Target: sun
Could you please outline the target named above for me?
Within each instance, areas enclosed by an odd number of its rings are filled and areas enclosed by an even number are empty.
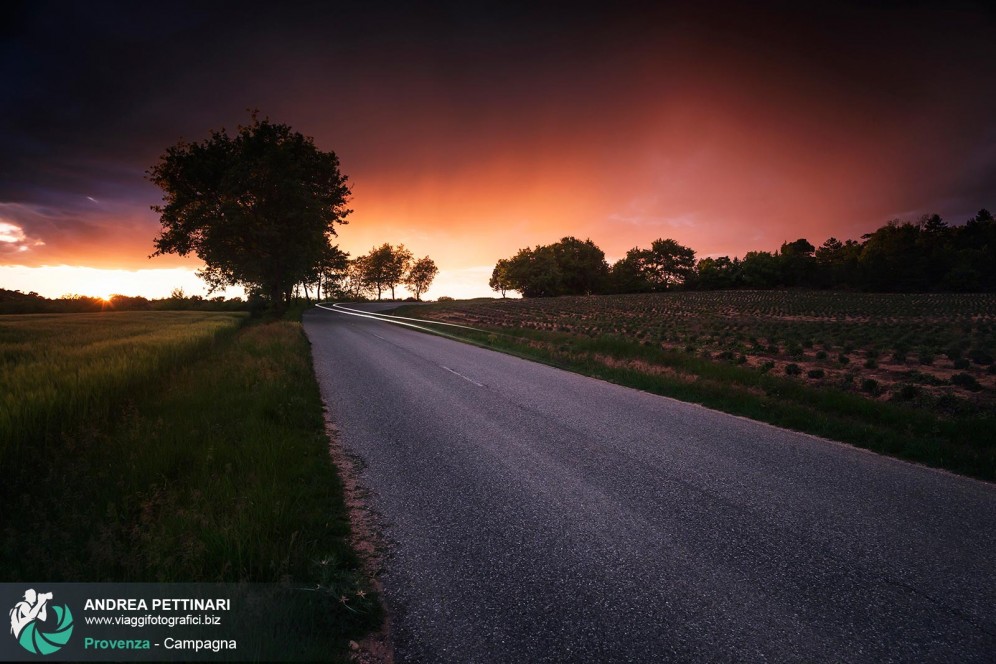
[[[113,296],[112,294],[104,294],[99,296],[101,300],[102,300],[107,303],[111,303]]]

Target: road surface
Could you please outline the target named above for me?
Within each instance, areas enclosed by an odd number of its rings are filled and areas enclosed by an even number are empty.
[[[346,448],[365,462],[360,481],[373,492],[371,505],[384,516],[393,551],[383,580],[387,603],[394,616],[396,659],[401,662],[931,661],[963,662],[996,660],[996,486],[886,458],[854,448],[603,382],[376,320],[319,309],[304,317],[323,394]]]

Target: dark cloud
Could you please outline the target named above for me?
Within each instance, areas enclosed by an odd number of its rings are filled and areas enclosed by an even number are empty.
[[[337,150],[362,202],[401,225],[407,210],[435,205],[440,226],[454,232],[489,204],[502,205],[501,187],[517,186],[545,206],[515,210],[525,219],[554,208],[536,188],[561,198],[582,187],[592,216],[576,223],[593,230],[616,219],[638,219],[618,232],[665,232],[711,216],[714,236],[730,237],[732,228],[771,226],[774,238],[804,217],[814,233],[880,223],[884,215],[936,210],[959,221],[980,206],[991,205],[996,182],[996,58],[992,57],[993,14],[975,3],[797,4],[785,3],[604,3],[595,7],[576,3],[234,3],[29,3],[7,4],[0,39],[0,196],[5,222],[43,243],[15,259],[94,261],[94,252],[133,252],[122,261],[145,260],[156,226],[148,208],[159,196],[142,175],[168,144],[246,119],[246,108],[257,108],[315,137],[322,147]],[[445,192],[454,180],[479,189],[479,194]]]

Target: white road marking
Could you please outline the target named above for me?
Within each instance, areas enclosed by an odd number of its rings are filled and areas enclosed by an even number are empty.
[[[484,385],[466,376],[443,365],[438,365],[447,371],[454,374],[475,385],[479,387],[484,387]]]

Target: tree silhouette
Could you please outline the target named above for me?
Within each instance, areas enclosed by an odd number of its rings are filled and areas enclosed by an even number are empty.
[[[780,285],[793,286],[813,285],[813,278],[815,261],[814,257],[815,247],[803,237],[793,242],[782,244],[779,255],[781,272]]]
[[[626,256],[615,263],[610,270],[610,289],[617,293],[638,293],[649,292],[653,289],[653,285],[647,278],[644,271],[642,257],[645,250],[635,247],[627,252]]]
[[[432,259],[427,256],[414,261],[405,277],[404,283],[415,295],[416,300],[420,300],[422,294],[428,289],[438,272],[438,268]]]
[[[508,272],[509,282],[513,289],[517,290],[525,297],[535,297],[552,296],[562,294],[562,276],[553,249],[549,246],[538,246],[534,249],[522,249],[513,257],[509,261]]]
[[[163,204],[152,208],[160,214],[161,233],[155,240],[154,256],[173,253],[185,256],[193,253],[206,264],[199,274],[213,290],[231,285],[243,285],[247,290],[261,293],[279,307],[288,301],[295,284],[307,281],[335,233],[335,224],[344,224],[350,211],[345,206],[350,192],[335,153],[319,151],[312,140],[284,125],[260,119],[254,113],[250,125],[240,127],[234,136],[223,130],[212,132],[209,138],[199,143],[181,142],[168,149],[148,172],[149,179],[164,191]]]
[[[695,265],[695,251],[680,244],[674,240],[669,238],[653,240],[650,250],[640,250],[633,256],[644,279],[651,284],[653,290],[665,290],[682,284],[693,272]]]
[[[609,272],[604,253],[589,239],[582,241],[569,235],[551,246],[561,277],[560,291],[565,294],[588,294],[603,291]]]
[[[400,243],[397,248],[386,245],[390,251],[390,260],[387,275],[388,281],[387,283],[391,290],[391,298],[396,299],[395,291],[396,287],[404,281],[412,263],[413,257],[412,253]]]
[[[514,288],[509,276],[509,270],[510,262],[508,258],[498,260],[490,278],[489,283],[490,288],[501,293],[502,298],[505,298],[507,291]]]
[[[805,287],[886,291],[996,291],[996,218],[984,208],[962,225],[949,225],[937,214],[924,215],[916,220],[893,220],[858,240],[829,238],[818,248],[803,238],[782,244],[778,252],[750,251],[741,259],[707,257],[695,262],[694,251],[671,239],[656,239],[649,249],[632,248],[605,273],[603,253],[591,242],[568,237],[555,244],[520,250],[514,257],[497,262],[489,284],[494,290],[516,289],[526,297],[602,292],[639,293],[680,288],[703,289]]]
[[[381,300],[384,289],[391,288],[401,279],[397,273],[393,247],[386,243],[381,246],[373,248],[369,253],[357,259],[355,263],[360,271],[360,279],[371,291],[376,293],[377,300]]]

